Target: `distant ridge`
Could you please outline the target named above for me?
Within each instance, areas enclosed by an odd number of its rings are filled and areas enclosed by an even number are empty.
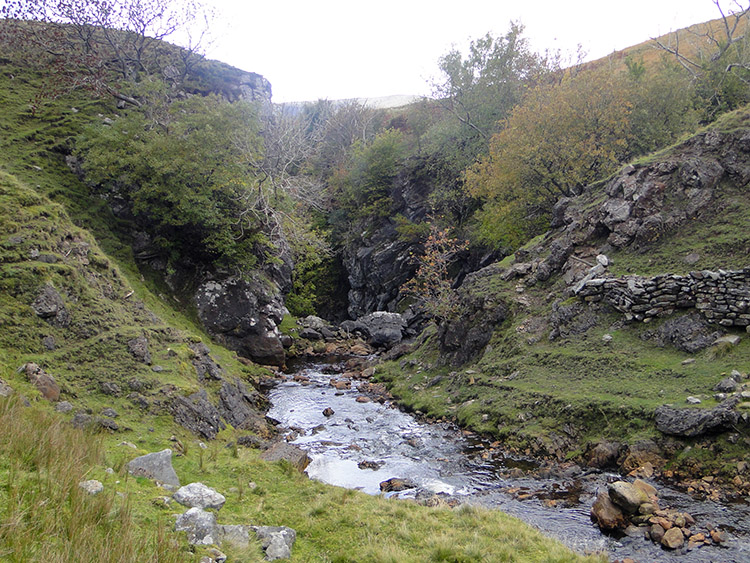
[[[366,98],[353,98],[334,100],[327,100],[336,105],[343,105],[347,103],[356,102],[375,109],[388,109],[402,107],[420,100],[423,96],[411,95],[391,95],[387,96]],[[308,101],[288,102],[276,104],[290,109],[302,107],[316,102],[309,99]]]

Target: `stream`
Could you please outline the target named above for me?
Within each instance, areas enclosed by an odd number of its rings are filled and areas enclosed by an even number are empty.
[[[272,406],[267,415],[291,432],[292,443],[307,451],[312,460],[306,471],[310,478],[334,485],[359,490],[369,494],[381,494],[380,483],[394,477],[411,481],[418,487],[401,492],[384,493],[405,498],[436,494],[459,501],[498,509],[517,517],[580,553],[605,551],[611,560],[630,558],[640,562],[721,563],[750,563],[750,504],[745,502],[728,505],[694,498],[657,482],[651,482],[659,491],[660,505],[689,513],[697,520],[696,529],[712,524],[727,533],[728,541],[720,546],[706,546],[688,551],[670,552],[642,537],[615,538],[602,534],[588,516],[597,492],[621,476],[607,472],[557,471],[547,479],[526,477],[523,472],[539,467],[535,461],[506,457],[495,451],[489,456],[487,446],[476,438],[468,437],[453,425],[441,423],[426,423],[386,402],[357,402],[363,394],[355,389],[338,390],[330,385],[332,366],[328,364],[304,364],[293,373],[305,383],[289,379],[275,383],[268,393]],[[333,414],[323,415],[325,409],[332,409]]]

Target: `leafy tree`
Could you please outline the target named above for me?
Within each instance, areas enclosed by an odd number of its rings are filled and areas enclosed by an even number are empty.
[[[132,110],[112,124],[92,127],[78,140],[77,149],[82,158],[87,180],[109,198],[124,200],[145,223],[163,252],[172,263],[190,261],[208,263],[227,269],[252,264],[262,249],[269,250],[268,233],[277,228],[274,215],[269,212],[267,196],[256,178],[256,172],[251,163],[263,151],[256,108],[247,102],[229,103],[216,96],[193,97],[167,105],[162,95],[155,95],[152,102],[144,105],[151,111]]]
[[[718,22],[708,22],[681,32],[672,33],[664,40],[655,39],[656,44],[663,50],[673,56],[675,61],[690,74],[696,87],[696,91],[703,102],[705,120],[712,120],[719,114],[736,108],[750,101],[750,39],[747,34],[748,22],[750,18],[750,3],[735,1],[731,2],[729,9],[722,8],[720,0],[713,0],[719,14]]]
[[[585,186],[611,173],[627,154],[632,105],[626,94],[623,77],[606,68],[567,77],[555,85],[540,85],[529,92],[522,104],[516,107],[505,121],[503,129],[491,139],[489,155],[478,160],[466,173],[466,185],[469,193],[486,200],[480,216],[483,239],[513,247],[535,234],[545,222],[549,212],[559,197],[579,194]]]
[[[403,293],[414,297],[428,315],[439,323],[449,318],[457,312],[458,306],[458,297],[452,286],[452,280],[449,274],[449,267],[459,253],[463,251],[468,247],[468,243],[451,237],[451,228],[440,229],[436,224],[430,223],[430,232],[424,243],[424,255],[415,258],[418,266],[415,276],[402,287]]]

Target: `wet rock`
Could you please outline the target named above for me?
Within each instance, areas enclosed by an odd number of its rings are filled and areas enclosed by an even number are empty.
[[[650,528],[649,533],[651,538],[653,542],[657,543],[661,543],[662,540],[665,534],[664,528],[659,524],[653,524]]]
[[[364,460],[358,463],[358,468],[362,470],[377,470],[384,465],[384,462]]]
[[[42,289],[40,293],[31,305],[32,308],[39,317],[58,327],[64,328],[69,326],[71,320],[70,315],[66,309],[62,298],[55,288],[51,285],[47,284]]]
[[[609,496],[613,503],[620,507],[627,513],[632,514],[637,512],[640,505],[649,501],[648,497],[642,490],[627,482],[623,481],[618,481],[609,485],[608,490]]]
[[[188,542],[193,545],[210,545],[218,543],[219,539],[219,530],[216,521],[216,517],[214,513],[205,511],[200,508],[195,507],[190,509],[178,517],[175,526],[175,531],[184,531],[187,535]]]
[[[173,496],[174,500],[183,505],[191,508],[196,507],[203,509],[211,508],[212,509],[220,510],[226,501],[225,497],[212,488],[208,487],[201,482],[195,482],[184,486],[177,490]]]
[[[660,542],[661,544],[669,549],[675,550],[681,548],[685,542],[685,538],[681,528],[673,527],[666,531],[663,536]]]
[[[283,459],[290,463],[300,471],[303,471],[309,464],[311,460],[305,451],[293,445],[283,442],[278,442],[261,454],[260,459],[269,462],[275,462]]]
[[[358,396],[355,400],[356,402],[361,403],[367,403],[371,402],[371,399],[369,397],[365,396]]]
[[[620,450],[620,444],[616,442],[600,441],[594,447],[587,455],[586,461],[589,466],[601,469],[616,466]]]
[[[256,534],[257,538],[261,541],[261,545],[265,553],[265,559],[270,561],[280,559],[287,559],[291,557],[291,551],[296,540],[296,531],[287,527],[253,526],[252,527]]]
[[[87,480],[79,483],[79,487],[83,490],[90,495],[95,495],[100,493],[104,490],[104,486],[100,481],[96,480]]]
[[[330,417],[334,415],[335,413],[335,411],[330,407],[326,407],[322,412],[323,415],[327,417]]]
[[[689,408],[677,409],[667,405],[659,407],[655,410],[655,418],[657,429],[666,434],[684,437],[693,437],[718,432],[729,429],[736,425],[740,416],[734,409],[740,398],[736,397],[732,397],[711,409]]]
[[[379,485],[381,492],[398,492],[410,489],[414,489],[417,488],[417,484],[407,479],[391,478],[387,480],[380,483]]]
[[[614,504],[607,492],[600,492],[591,509],[591,518],[595,521],[599,528],[605,531],[612,531],[624,529],[628,524],[625,516],[621,508]]]
[[[180,485],[179,479],[172,465],[172,449],[163,449],[165,450],[144,455],[131,460],[127,465],[128,471],[135,476],[143,476],[158,482],[179,487]]]
[[[151,363],[151,356],[148,347],[148,339],[144,336],[139,336],[139,337],[132,339],[127,342],[128,350],[137,361],[150,365]]]
[[[23,366],[23,370],[26,374],[29,380],[37,389],[44,398],[51,402],[55,402],[59,400],[60,396],[60,387],[52,376],[46,373],[41,367],[34,363],[29,362]]]

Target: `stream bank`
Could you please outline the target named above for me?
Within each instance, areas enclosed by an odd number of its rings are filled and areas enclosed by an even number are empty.
[[[722,504],[706,499],[698,499],[654,481],[663,506],[690,513],[696,520],[695,531],[717,529],[724,533],[725,542],[667,551],[644,537],[643,533],[618,538],[602,534],[589,517],[596,495],[622,476],[597,470],[585,471],[572,464],[548,464],[529,458],[507,455],[498,447],[461,431],[450,423],[428,423],[400,410],[382,395],[372,395],[355,388],[343,377],[347,366],[340,364],[302,364],[269,390],[272,407],[268,414],[287,430],[289,440],[307,451],[313,460],[306,471],[310,477],[324,482],[373,494],[381,494],[384,482],[397,478],[411,485],[400,491],[389,491],[384,494],[426,503],[477,504],[502,510],[521,519],[579,552],[605,551],[612,560],[630,558],[636,561],[673,561],[676,557],[687,563],[707,563],[711,561],[741,562],[750,560],[750,508],[746,503]]]

